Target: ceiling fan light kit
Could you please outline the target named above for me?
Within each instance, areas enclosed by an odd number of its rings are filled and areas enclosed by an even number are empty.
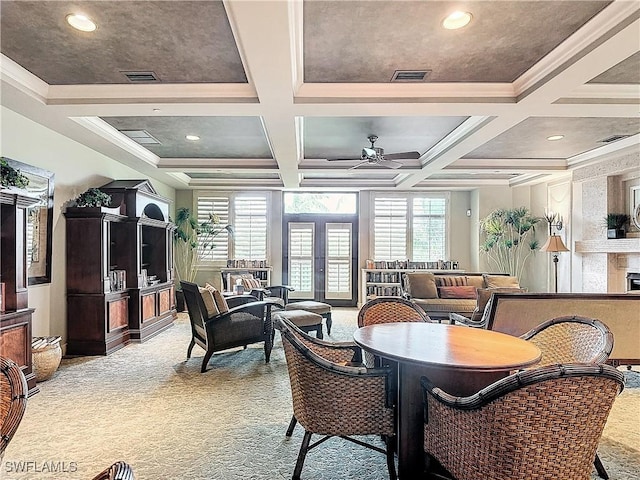
[[[375,142],[379,139],[377,135],[369,135],[368,139],[371,144],[370,147],[363,147],[361,153],[360,157],[332,158],[327,158],[328,161],[350,161],[361,160],[361,163],[357,164],[349,169],[354,169],[364,165],[379,165],[387,168],[398,169],[404,165],[394,160],[409,159],[417,159],[420,157],[420,153],[416,151],[408,152],[401,152],[389,154],[385,154],[383,148],[375,146]]]

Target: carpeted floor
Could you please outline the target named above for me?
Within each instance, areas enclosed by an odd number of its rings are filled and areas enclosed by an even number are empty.
[[[88,479],[116,460],[125,460],[134,467],[137,480],[183,479],[188,480],[273,480],[291,478],[302,436],[302,429],[297,427],[291,440],[284,436],[291,414],[291,402],[286,363],[278,333],[270,364],[265,364],[261,346],[215,354],[207,373],[199,374],[203,351],[196,346],[192,360],[184,361],[190,334],[187,316],[182,314],[173,327],[143,344],[133,344],[109,356],[65,359],[53,378],[40,384],[41,392],[29,400],[26,414],[2,461],[0,476],[1,480],[28,479]],[[634,480],[640,471],[640,388],[628,388],[617,398],[598,452],[612,480]],[[384,456],[341,440],[333,439],[309,453],[302,473],[305,480],[379,480],[387,478]],[[333,340],[348,340],[356,327],[356,309],[334,309]]]

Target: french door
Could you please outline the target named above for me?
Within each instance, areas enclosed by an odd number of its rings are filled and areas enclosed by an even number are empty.
[[[283,273],[284,283],[294,287],[295,291],[290,293],[289,298],[293,300],[311,299],[328,303],[337,306],[355,306],[357,301],[357,221],[355,216],[334,216],[305,214],[307,215],[286,215],[284,224]]]

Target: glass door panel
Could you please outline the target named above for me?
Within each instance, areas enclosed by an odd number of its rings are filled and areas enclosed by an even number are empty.
[[[351,242],[352,236],[352,223],[327,223],[326,227],[325,286],[325,299],[341,299],[348,300],[352,298],[352,272],[351,268],[352,248]]]
[[[289,250],[288,273],[288,284],[296,289],[288,295],[290,299],[305,298],[313,298],[315,289],[314,250],[315,224],[312,222],[289,222],[288,227],[288,246]]]

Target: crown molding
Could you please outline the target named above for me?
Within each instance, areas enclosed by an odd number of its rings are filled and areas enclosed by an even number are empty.
[[[0,53],[0,74],[3,82],[7,82],[32,98],[43,104],[47,104],[49,85],[33,74],[9,58]]]

